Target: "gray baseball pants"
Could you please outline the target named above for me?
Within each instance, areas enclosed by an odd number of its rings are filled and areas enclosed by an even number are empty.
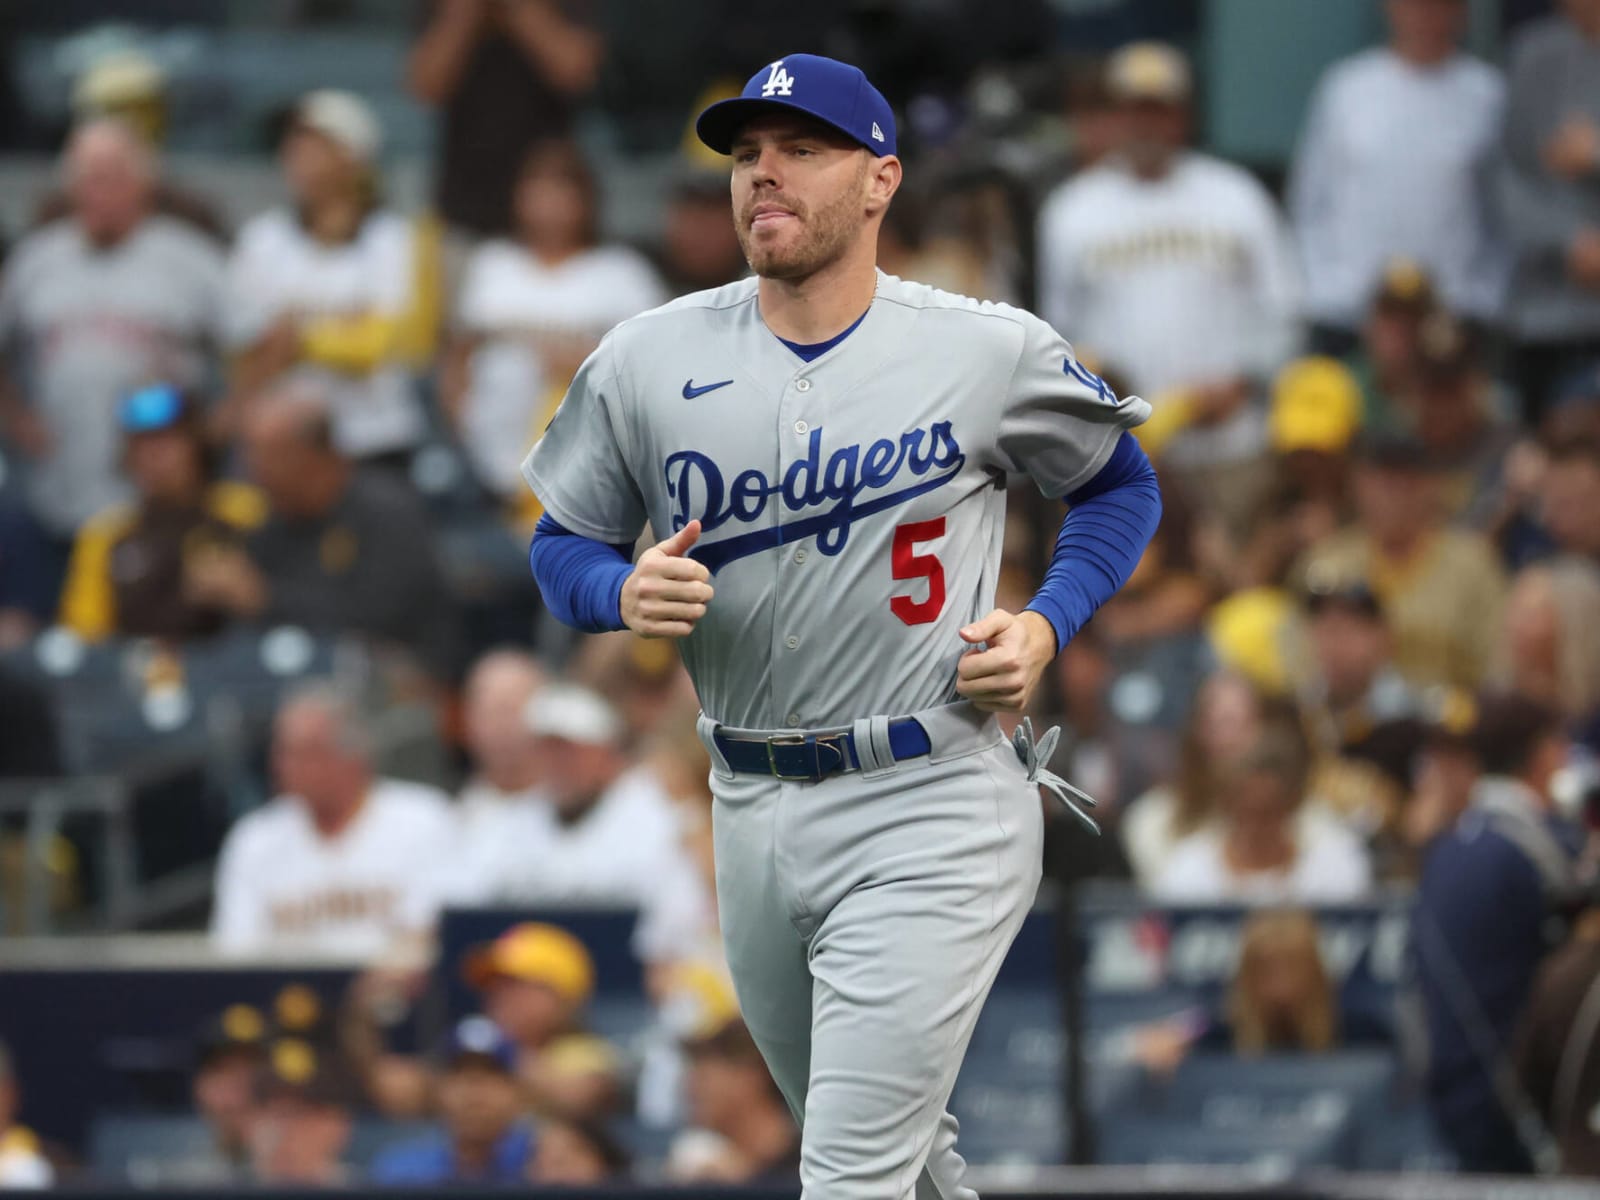
[[[1042,868],[1042,815],[1038,790],[992,717],[961,703],[916,714],[930,734],[932,754],[898,763],[874,758],[873,747],[887,748],[887,717],[858,721],[853,728],[865,770],[800,784],[731,773],[710,738],[715,725],[702,716],[699,732],[711,751],[717,886],[722,932],[743,1017],[802,1128],[802,1200],[977,1200],[961,1181],[966,1167],[955,1147],[957,1122],[944,1111],[982,1005],[1036,894]]]

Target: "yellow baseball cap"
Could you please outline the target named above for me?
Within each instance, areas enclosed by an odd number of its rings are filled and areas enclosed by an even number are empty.
[[[1269,426],[1272,448],[1280,454],[1303,449],[1336,454],[1348,449],[1362,423],[1362,399],[1359,385],[1350,370],[1337,360],[1319,355],[1296,360],[1281,372],[1274,387]]]
[[[1115,101],[1151,101],[1169,104],[1182,104],[1191,100],[1193,89],[1192,71],[1184,55],[1174,46],[1158,41],[1139,41],[1123,46],[1110,57],[1105,68],[1105,84],[1108,95]]]
[[[469,953],[463,961],[463,975],[469,984],[481,990],[497,979],[510,979],[544,984],[575,1005],[585,1003],[594,989],[594,965],[589,953],[580,941],[567,931],[548,924],[529,922],[512,927],[494,941]]]

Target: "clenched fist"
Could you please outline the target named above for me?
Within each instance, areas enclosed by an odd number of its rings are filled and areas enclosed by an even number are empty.
[[[1022,711],[1029,703],[1043,671],[1056,653],[1054,629],[1045,618],[1029,610],[1015,615],[998,608],[976,622],[958,631],[961,638],[974,647],[959,659],[956,691],[984,711]]]
[[[623,586],[621,596],[621,615],[628,628],[645,637],[687,637],[704,614],[713,595],[708,568],[686,556],[700,536],[701,522],[694,519],[677,533],[646,551],[641,557]]]

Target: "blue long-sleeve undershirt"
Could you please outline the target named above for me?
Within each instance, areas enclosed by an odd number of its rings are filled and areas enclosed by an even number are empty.
[[[1065,645],[1097,609],[1124,584],[1131,575],[1161,516],[1161,498],[1153,467],[1135,439],[1124,433],[1107,462],[1090,482],[1064,498],[1071,507],[1063,523],[1052,559],[1039,591],[1026,607],[1047,618],[1055,631],[1058,648]],[[530,548],[530,565],[548,608],[563,622],[587,633],[624,629],[620,611],[621,589],[631,571],[632,545],[603,543],[571,532],[546,514],[539,522]]]
[[[581,631],[595,633],[624,629],[620,608],[622,587],[632,570],[632,544],[608,544],[573,533],[546,514],[540,517],[529,551],[530,566],[547,606],[560,621]]]
[[[1158,525],[1163,510],[1159,486],[1153,466],[1133,435],[1124,432],[1107,462],[1089,483],[1064,497],[1070,508],[1063,522],[1047,572],[1037,593],[1025,608],[1047,618],[1055,632],[1057,648],[1064,647],[1096,610],[1127,582]]]

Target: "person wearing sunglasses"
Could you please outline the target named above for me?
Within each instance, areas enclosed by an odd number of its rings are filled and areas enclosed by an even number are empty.
[[[196,637],[217,632],[227,620],[224,609],[196,595],[189,581],[206,556],[236,545],[265,519],[267,505],[259,492],[248,484],[218,479],[216,456],[205,435],[200,407],[193,397],[166,383],[141,388],[122,399],[117,420],[123,439],[122,467],[135,492],[134,500],[106,509],[84,524],[75,541],[60,610],[61,623],[89,641],[117,636]]]

